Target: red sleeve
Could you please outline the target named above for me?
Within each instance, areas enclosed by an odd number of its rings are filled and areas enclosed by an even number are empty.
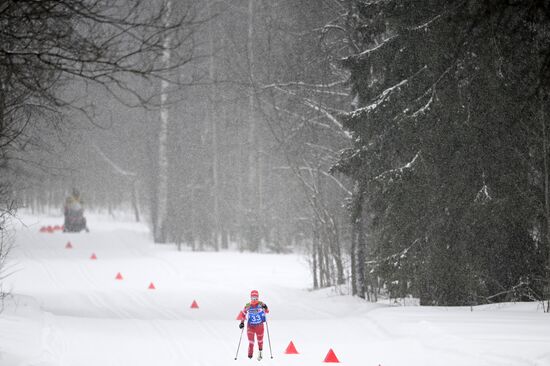
[[[244,320],[246,319],[246,316],[248,312],[249,308],[248,303],[243,309],[243,311],[242,309],[240,315],[243,321]]]

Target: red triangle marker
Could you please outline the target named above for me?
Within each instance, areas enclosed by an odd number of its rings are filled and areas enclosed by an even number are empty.
[[[152,290],[156,289],[153,283],[154,282],[151,282],[148,288],[148,289],[152,289]]]
[[[123,280],[123,278],[120,272],[118,272],[115,278],[117,280]]]
[[[68,242],[67,243],[65,247],[67,249],[72,249],[73,247],[70,241]]]
[[[284,353],[287,354],[298,354],[298,352],[295,347],[292,341],[290,341],[290,342],[286,349]]]
[[[338,363],[340,362],[336,356],[333,350],[331,349],[330,348],[323,362],[328,363]]]
[[[194,299],[190,307],[190,308],[194,309],[198,309],[199,308],[198,304]]]
[[[95,253],[92,253],[91,257],[89,258],[92,260],[97,260],[97,257]]]
[[[245,319],[244,315],[242,311],[241,310],[236,318],[236,320],[243,320]]]

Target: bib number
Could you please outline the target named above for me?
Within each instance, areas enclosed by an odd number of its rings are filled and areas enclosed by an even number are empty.
[[[261,323],[262,322],[262,318],[260,314],[250,314],[249,320],[251,324],[252,324],[256,325]]]

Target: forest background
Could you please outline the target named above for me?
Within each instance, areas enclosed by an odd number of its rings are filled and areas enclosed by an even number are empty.
[[[1,264],[9,250],[9,219],[19,207],[39,212],[58,210],[73,186],[81,190],[88,210],[131,211],[136,219],[149,222],[155,242],[195,250],[302,251],[309,258],[313,288],[333,286],[374,302],[381,295],[419,298],[422,305],[468,305],[514,300],[545,301],[550,306],[550,209],[547,117],[550,68],[550,4],[545,1],[432,1],[296,0],[175,1],[25,0],[3,2],[0,8],[0,178],[2,209],[2,237]]]

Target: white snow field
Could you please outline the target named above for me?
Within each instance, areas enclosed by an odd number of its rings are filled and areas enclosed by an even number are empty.
[[[4,291],[11,291],[0,314],[0,366],[44,366],[175,365],[179,366],[278,365],[321,365],[329,349],[333,349],[342,364],[368,366],[413,366],[550,365],[550,314],[544,314],[538,303],[505,304],[467,308],[402,307],[368,303],[348,296],[340,296],[329,290],[310,292],[310,276],[306,261],[298,255],[281,255],[228,252],[177,252],[173,246],[154,245],[145,226],[93,216],[89,218],[90,234],[39,233],[39,226],[60,224],[61,218],[33,218],[29,216],[23,219],[27,227],[18,227],[15,246],[10,255],[10,269],[17,271],[4,281]],[[273,356],[271,360],[266,336],[264,359],[260,362],[246,358],[247,339],[244,334],[238,359],[234,360],[240,333],[235,318],[247,300],[251,289],[259,289],[260,297],[270,306],[269,329]],[[284,352],[291,340],[300,354],[287,356]],[[189,308],[193,300],[197,301],[199,309]],[[68,240],[74,245],[72,249],[64,248]],[[119,271],[124,280],[114,279]],[[147,289],[152,281],[156,289]],[[89,259],[94,252],[98,260]]]

